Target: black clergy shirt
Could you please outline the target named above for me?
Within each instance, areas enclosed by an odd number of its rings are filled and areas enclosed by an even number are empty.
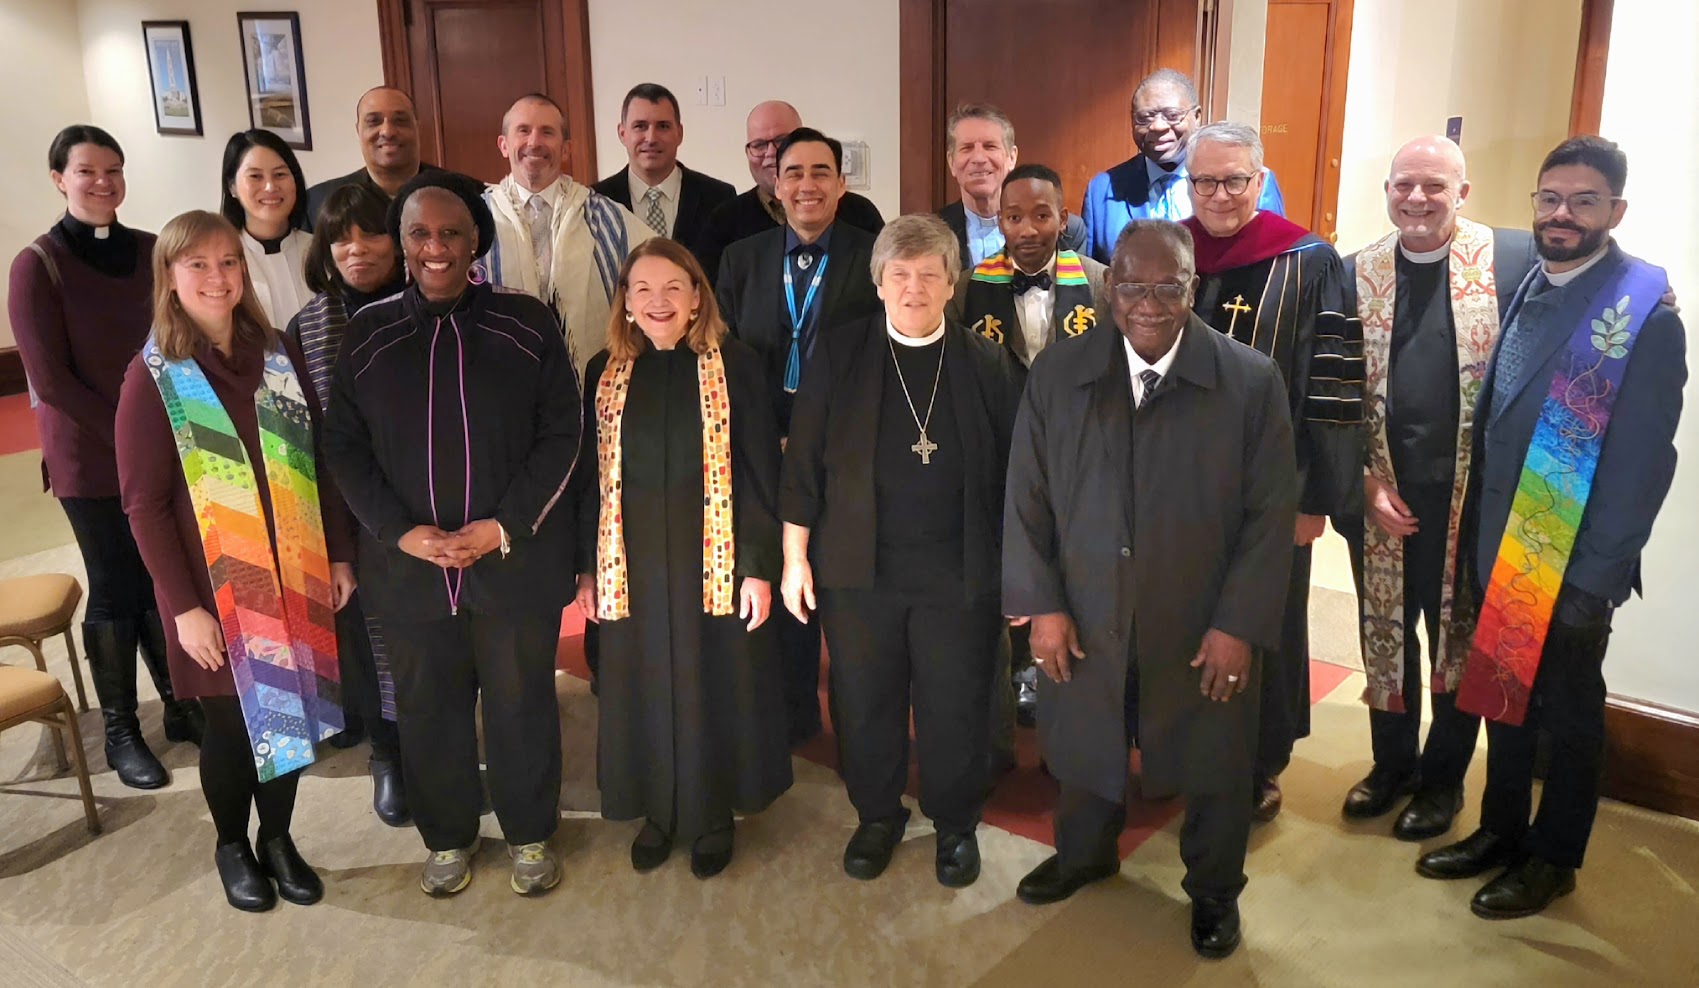
[[[874,458],[874,481],[877,524],[876,581],[879,588],[922,595],[955,604],[962,596],[964,472],[963,442],[955,418],[948,375],[939,373],[943,339],[918,348],[891,342],[898,364],[885,355],[883,393]],[[915,417],[928,422],[927,437],[936,447],[926,464],[912,448],[920,439]],[[938,379],[936,400],[932,400],[933,380]],[[906,380],[912,411],[902,387]],[[927,404],[932,404],[931,419],[927,421]]]
[[[1426,263],[1413,262],[1400,251],[1396,259],[1396,298],[1390,348],[1387,390],[1387,438],[1394,472],[1399,485],[1452,484],[1459,413],[1459,391],[1455,336],[1449,296],[1448,257]]]

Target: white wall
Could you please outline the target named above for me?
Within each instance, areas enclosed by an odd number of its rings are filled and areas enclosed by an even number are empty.
[[[1567,134],[1582,0],[1373,0],[1355,6],[1341,162],[1338,246],[1343,253],[1357,250],[1389,231],[1382,188],[1392,156],[1405,141],[1424,134],[1444,133],[1448,117],[1463,116],[1462,142],[1473,188],[1464,213],[1492,225],[1524,227],[1530,222],[1527,200],[1540,159]]]
[[[681,101],[686,136],[679,157],[688,165],[746,190],[751,184],[743,148],[747,110],[765,99],[784,99],[796,105],[806,123],[842,140],[864,140],[869,146],[871,189],[862,190],[888,217],[897,214],[899,199],[899,25],[897,0],[861,0],[838,7],[829,19],[798,17],[798,10],[763,0],[719,0],[713,3],[669,2],[665,16],[656,15],[656,4],[616,0],[589,0],[598,168],[602,176],[624,167],[627,158],[615,132],[623,95],[638,82],[658,82],[672,90]],[[726,106],[702,106],[695,103],[696,80],[703,75],[725,77]],[[799,44],[798,31],[816,35]]]
[[[1646,0],[1615,0],[1601,131],[1624,148],[1630,160],[1629,209],[1617,235],[1626,250],[1666,268],[1688,314],[1699,310],[1699,236],[1692,219],[1699,214],[1699,197],[1691,180],[1699,169],[1699,4]],[[1646,599],[1634,599],[1619,611],[1606,669],[1611,692],[1699,713],[1699,650],[1693,642],[1694,601],[1693,560],[1699,557],[1699,443],[1699,387],[1691,376],[1698,370],[1692,315],[1688,315],[1689,380],[1677,445],[1682,461],[1642,562]]]
[[[120,215],[128,226],[156,230],[175,215],[192,208],[217,209],[222,149],[231,134],[249,127],[241,49],[236,14],[239,5],[228,0],[79,0],[83,69],[92,121],[112,132],[126,149],[129,192]],[[302,51],[314,151],[298,153],[309,183],[350,171],[362,162],[354,126],[354,107],[362,91],[383,81],[376,8],[370,0],[290,0],[286,3],[243,3],[250,10],[290,9],[300,15]],[[189,20],[204,137],[161,136],[155,130],[141,21],[152,19]]]
[[[0,152],[0,187],[8,191],[0,200],[0,263],[8,267],[18,251],[52,225],[64,209],[64,202],[48,180],[46,158],[48,146],[55,134],[70,123],[88,122],[89,106],[80,68],[81,58],[76,6],[47,0],[5,0],[0,3],[0,38],[4,38],[4,55],[0,57],[0,92],[6,93],[6,136]],[[13,346],[14,339],[6,313],[7,284],[0,277],[0,348]]]

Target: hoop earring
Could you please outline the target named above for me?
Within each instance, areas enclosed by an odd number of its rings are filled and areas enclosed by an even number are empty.
[[[625,321],[629,324],[635,324],[635,316],[633,312],[627,311],[625,314]]]
[[[699,310],[693,310],[690,314],[690,320],[693,324],[697,319],[699,314]]]

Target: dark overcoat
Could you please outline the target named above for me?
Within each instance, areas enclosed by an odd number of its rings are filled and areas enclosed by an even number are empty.
[[[1137,662],[1139,735],[1145,795],[1225,793],[1242,790],[1250,775],[1257,733],[1260,659],[1253,661],[1247,691],[1222,704],[1200,694],[1201,671],[1190,667],[1205,632],[1213,627],[1265,650],[1279,646],[1296,511],[1295,456],[1285,383],[1272,360],[1190,318],[1167,376],[1140,408],[1132,408],[1130,373],[1120,332],[1102,331],[1062,340],[1043,350],[1032,368],[1015,425],[1006,498],[1003,577],[1005,611],[1013,616],[1065,612],[1075,620],[1084,652],[1067,684],[1040,681],[1040,732],[1049,765],[1057,779],[1118,802],[1126,790],[1128,741],[1123,707],[1128,661]]]

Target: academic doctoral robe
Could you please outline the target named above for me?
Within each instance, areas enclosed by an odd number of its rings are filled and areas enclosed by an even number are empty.
[[[792,785],[780,672],[771,621],[750,634],[737,614],[715,617],[703,613],[703,456],[696,353],[682,347],[671,351],[646,350],[633,365],[621,430],[623,514],[630,617],[600,623],[598,776],[604,818],[619,820],[647,818],[672,827],[675,838],[688,841],[729,824],[733,813],[761,811]],[[729,337],[722,345],[730,407],[736,592],[747,576],[771,582],[776,608],[781,564],[777,499],[779,443],[759,359],[750,349]],[[579,573],[594,573],[600,507],[595,402],[598,382],[609,361],[605,351],[591,359],[586,386],[586,446],[579,459]]]
[[[1257,736],[1260,660],[1253,660],[1247,692],[1226,703],[1211,702],[1199,692],[1200,671],[1190,667],[1205,632],[1213,627],[1265,650],[1279,643],[1296,504],[1295,461],[1284,385],[1270,360],[1213,332],[1195,317],[1187,324],[1169,374],[1135,412],[1122,335],[1102,330],[1058,341],[1040,354],[1031,371],[1014,429],[1004,522],[1003,605],[1014,616],[1066,612],[1076,621],[1084,654],[1067,684],[1040,677],[1040,736],[1055,778],[1117,803],[1124,798],[1128,770],[1123,698],[1128,661],[1137,662],[1142,791],[1150,795],[1245,793]]]

